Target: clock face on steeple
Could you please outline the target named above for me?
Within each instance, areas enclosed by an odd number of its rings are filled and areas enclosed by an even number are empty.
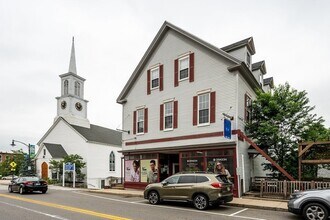
[[[61,104],[61,108],[64,109],[65,109],[67,105],[66,101],[62,101]]]
[[[83,108],[81,103],[79,102],[78,101],[75,105],[76,109],[79,111],[83,110],[81,109]]]

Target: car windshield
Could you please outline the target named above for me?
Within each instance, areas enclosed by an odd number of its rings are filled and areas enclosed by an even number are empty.
[[[22,177],[22,180],[25,181],[38,181],[41,180],[37,177]]]

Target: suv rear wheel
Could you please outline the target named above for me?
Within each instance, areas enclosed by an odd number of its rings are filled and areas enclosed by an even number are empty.
[[[303,214],[306,220],[313,220],[315,219],[324,220],[328,219],[329,215],[328,216],[328,211],[322,204],[316,203],[311,203],[307,205],[306,205],[303,210]]]
[[[204,210],[208,208],[209,204],[208,197],[202,194],[199,194],[195,196],[193,200],[194,207],[198,209],[199,210]]]
[[[150,193],[149,191],[148,197],[149,203],[153,205],[159,204],[160,200],[159,195],[156,191],[151,191]]]

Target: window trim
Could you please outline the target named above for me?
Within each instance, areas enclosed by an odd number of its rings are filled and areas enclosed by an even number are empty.
[[[145,125],[144,127],[145,123],[145,108],[139,108],[137,109],[136,110],[136,135],[143,135],[145,132]],[[143,119],[142,123],[143,127],[143,132],[139,132],[139,129],[138,125],[139,121],[138,112],[141,111],[143,112]]]
[[[246,63],[249,68],[251,68],[251,64],[252,58],[250,53],[249,52],[248,50],[247,52]]]
[[[174,129],[174,99],[163,103],[163,120],[162,118],[164,125],[163,131],[173,131]],[[167,103],[172,103],[172,115],[171,113],[172,121],[172,127],[170,128],[166,128],[166,119],[165,121],[166,115],[166,107],[165,107]]]
[[[189,79],[190,73],[190,54],[188,54],[182,57],[178,58],[178,80],[179,82],[184,81]],[[188,73],[186,78],[182,78],[182,80],[180,77],[181,73],[180,75],[181,69],[181,65],[180,61],[183,60],[184,60],[187,59],[188,65],[187,70],[188,68]]]
[[[211,97],[211,92],[204,92],[206,93],[201,93],[197,95],[197,126],[200,127],[206,126],[210,125],[210,118],[211,102],[210,104],[211,100],[210,101]],[[200,101],[199,103],[200,97],[200,96],[205,95],[208,94],[208,122],[206,123],[200,123],[199,119],[199,115],[200,111],[199,107]]]
[[[247,93],[245,94],[244,103],[244,121],[246,122],[250,122],[252,119],[252,97]],[[250,106],[247,105],[248,99],[250,100]],[[248,118],[247,112],[249,112],[250,117],[248,120],[247,116]]]
[[[150,70],[150,90],[152,90],[159,89],[160,85],[160,67],[158,64],[158,66],[151,69]],[[155,87],[154,88],[152,84],[153,78],[153,74],[152,74],[154,70],[158,70],[158,85]],[[155,79],[157,79],[156,77]]]

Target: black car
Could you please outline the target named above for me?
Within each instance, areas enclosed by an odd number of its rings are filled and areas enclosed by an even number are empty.
[[[11,193],[14,192],[18,192],[21,194],[23,194],[27,192],[39,191],[43,193],[46,193],[48,189],[48,185],[47,182],[37,177],[32,177],[29,176],[25,177],[20,177],[14,180],[12,180],[8,187],[8,191]]]

